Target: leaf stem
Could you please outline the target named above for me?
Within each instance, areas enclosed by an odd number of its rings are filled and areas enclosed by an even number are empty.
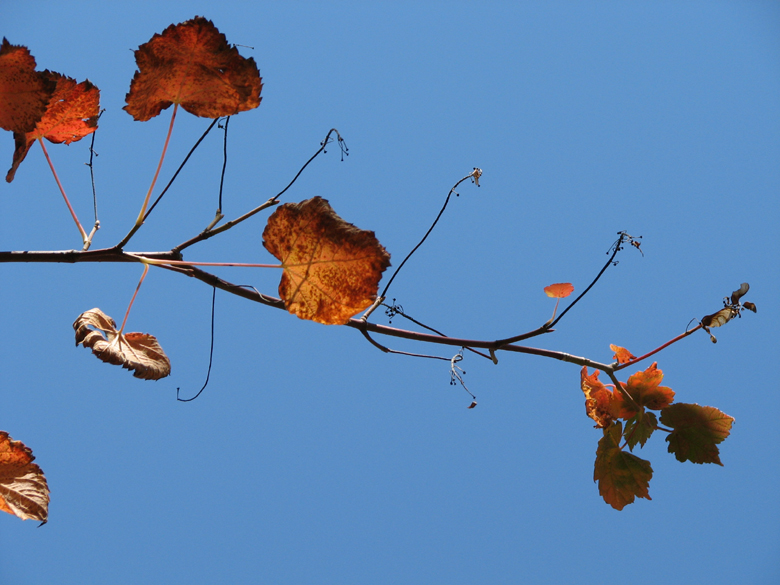
[[[88,239],[87,235],[78,218],[66,194],[51,160],[42,138],[38,138],[38,142],[40,143],[46,159],[49,165],[59,189],[78,229],[82,238],[82,243],[87,243]]]
[[[143,272],[138,284],[127,309],[123,322],[118,334],[120,339],[126,324],[129,314],[139,290],[148,272],[149,265],[145,263]]]
[[[161,155],[157,168],[150,186],[145,198],[140,212],[132,229],[116,247],[122,249],[143,224],[147,207],[165,158],[178,108],[178,104],[174,104],[174,108]]]
[[[209,262],[198,262],[167,260],[161,260],[149,258],[136,254],[129,254],[138,258],[143,263],[149,265],[161,266],[165,265],[178,266],[202,266],[225,267],[265,268],[284,268],[279,264],[263,264],[241,263]]]

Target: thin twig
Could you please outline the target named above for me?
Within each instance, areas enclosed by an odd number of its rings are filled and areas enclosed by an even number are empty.
[[[213,360],[215,324],[215,306],[216,288],[212,286],[211,324],[211,339],[209,355],[209,362],[206,379],[202,387],[195,395],[188,399],[180,399],[179,394],[180,388],[177,387],[177,401],[184,402],[189,402],[194,400],[199,397],[208,384],[212,367]]]
[[[396,269],[379,296],[385,298],[387,297],[387,292],[394,279],[409,259],[424,242],[433,230],[446,209],[451,196],[459,185],[470,178],[474,179],[478,186],[478,180],[482,173],[481,169],[475,168],[473,171],[462,178],[451,188],[446,197],[442,207],[432,224],[418,244],[413,248]]]
[[[337,129],[333,128],[328,133],[315,154],[310,157],[284,189],[282,189],[279,193],[262,204],[241,216],[224,224],[218,228],[213,228],[213,223],[198,235],[171,249],[177,253],[197,243],[208,239],[233,227],[258,213],[263,210],[275,205],[279,204],[279,198],[289,189],[302,173],[305,169],[318,155],[324,151],[327,145],[332,141],[331,134],[335,132],[340,145],[343,141]]]

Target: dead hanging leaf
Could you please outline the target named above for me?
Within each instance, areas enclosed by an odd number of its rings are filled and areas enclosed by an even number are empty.
[[[124,109],[138,121],[147,121],[172,104],[179,104],[187,111],[197,116],[211,118],[236,114],[260,106],[262,83],[255,60],[241,56],[235,47],[228,44],[225,36],[219,32],[212,22],[202,17],[196,17],[186,22],[170,26],[161,34],[156,34],[135,52],[138,69],[132,81]]]
[[[548,297],[557,298],[564,298],[570,295],[574,290],[574,286],[570,283],[557,283],[548,286],[544,288],[544,291]]]
[[[279,293],[289,312],[301,318],[325,324],[345,324],[355,314],[368,308],[375,300],[382,273],[390,264],[390,256],[371,231],[362,230],[340,218],[325,199],[315,197],[297,204],[288,203],[281,206],[270,216],[263,234],[263,244],[269,252],[281,261],[284,270],[279,287]]]
[[[6,182],[11,182],[19,165],[25,158],[30,148],[37,139],[45,138],[53,143],[71,143],[79,140],[95,131],[99,112],[99,89],[87,80],[77,84],[74,79],[54,72],[45,71],[41,74],[55,85],[55,90],[42,118],[38,121],[33,130],[25,133],[13,132],[16,146],[13,156],[13,164],[6,177]]]
[[[680,462],[689,461],[700,464],[707,463],[715,463],[722,466],[717,445],[729,436],[731,427],[735,419],[716,408],[696,404],[678,403],[663,409],[660,418],[661,423],[674,429],[665,439],[669,443],[668,449]]]
[[[93,353],[102,361],[123,367],[132,371],[135,377],[148,380],[157,380],[168,376],[171,371],[170,361],[153,335],[142,333],[134,333],[119,334],[113,319],[106,315],[100,309],[96,308],[81,314],[72,326],[76,332],[76,345],[82,344],[92,349]]]
[[[4,37],[0,50],[0,128],[14,132],[26,133],[33,130],[43,115],[55,88],[54,83],[43,76],[41,72],[35,71],[36,62],[26,47],[11,45]]]
[[[33,463],[34,457],[31,450],[19,441],[12,440],[7,432],[0,431],[0,510],[7,512],[24,520],[31,519],[46,523],[48,515],[49,491],[45,477],[39,466]]]
[[[625,348],[612,344],[610,344],[610,349],[615,353],[613,357],[619,364],[627,363],[637,358],[630,351]]]
[[[731,304],[738,304],[742,296],[744,296],[749,290],[749,283],[742,283],[738,290],[732,292],[731,297]]]
[[[652,468],[649,462],[629,453],[622,451],[619,446],[622,433],[622,424],[618,422],[604,430],[604,435],[598,444],[596,461],[594,467],[594,481],[598,482],[599,493],[607,503],[617,510],[622,510],[625,506],[634,502],[636,497],[652,499],[649,495],[649,482],[652,477]]]

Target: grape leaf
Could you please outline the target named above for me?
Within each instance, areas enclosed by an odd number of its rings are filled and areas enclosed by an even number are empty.
[[[657,427],[657,416],[652,412],[648,412],[642,409],[633,417],[626,421],[625,432],[626,441],[629,449],[633,450],[634,446],[638,443],[643,447],[653,432]]]
[[[219,32],[212,22],[202,17],[196,17],[186,22],[170,26],[161,34],[155,34],[148,42],[141,45],[135,53],[138,68],[132,81],[124,109],[138,121],[147,121],[175,103],[196,116],[214,118],[231,115],[258,107],[261,100],[262,81],[254,59],[242,57],[234,46],[228,44],[225,35]]]
[[[654,410],[660,410],[672,403],[675,393],[670,387],[658,386],[663,378],[663,372],[657,368],[657,362],[655,362],[643,372],[638,372],[629,377],[627,384],[623,385],[628,393],[640,407],[645,407]],[[631,404],[625,404],[626,409],[636,411]],[[626,418],[622,414],[620,418]]]
[[[594,481],[598,482],[599,493],[607,503],[617,510],[622,510],[626,505],[634,502],[636,497],[651,499],[648,492],[649,482],[652,477],[652,469],[650,463],[630,453],[625,453],[618,447],[622,433],[622,426],[619,421],[604,430],[604,435],[598,444],[594,469]]]
[[[38,121],[34,129],[29,132],[13,132],[16,146],[13,156],[13,164],[6,177],[6,182],[11,182],[19,165],[24,159],[35,140],[45,138],[51,142],[70,144],[96,131],[99,112],[99,89],[87,80],[77,84],[74,79],[54,72],[45,71],[41,74],[55,85],[55,90],[42,118]]]
[[[390,264],[390,256],[371,231],[362,230],[340,218],[325,199],[315,197],[297,204],[288,203],[281,206],[270,216],[263,234],[263,244],[269,252],[281,261],[284,270],[279,287],[279,293],[289,312],[301,318],[327,324],[344,324],[357,312],[367,309],[375,300],[381,275]]]
[[[114,320],[97,308],[81,313],[72,326],[76,332],[76,345],[82,344],[87,347],[102,361],[116,365],[120,365],[133,372],[134,377],[150,380],[157,380],[169,375],[171,371],[170,361],[153,335],[142,333],[118,333]]]
[[[43,115],[54,91],[54,83],[44,77],[42,73],[35,71],[36,62],[26,47],[11,45],[4,37],[0,50],[0,127],[9,131],[25,133],[33,130]]]
[[[597,370],[588,376],[587,367],[583,367],[581,371],[581,388],[585,395],[586,414],[596,422],[595,428],[607,428],[620,416],[623,400],[619,392],[614,392],[607,388],[598,378],[600,371]]]
[[[544,288],[544,291],[548,297],[557,298],[564,298],[569,296],[573,292],[574,288],[571,283],[557,283],[548,286]]]
[[[620,364],[627,363],[636,358],[630,351],[625,348],[612,344],[610,344],[610,348],[614,353],[613,358]]]
[[[662,410],[660,419],[661,423],[674,429],[665,440],[669,443],[668,449],[680,462],[689,461],[700,464],[707,463],[715,463],[722,466],[717,445],[729,436],[731,427],[735,419],[714,407],[702,406],[695,404],[679,403],[667,407]]]
[[[34,457],[31,450],[19,441],[12,440],[7,432],[0,431],[0,510],[15,515],[23,520],[30,519],[46,522],[48,515],[49,491],[45,477],[39,466],[33,463]]]

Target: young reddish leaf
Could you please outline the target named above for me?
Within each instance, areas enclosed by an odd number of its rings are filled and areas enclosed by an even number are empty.
[[[255,61],[241,56],[235,46],[230,46],[212,22],[202,17],[196,17],[186,22],[170,26],[161,34],[156,34],[135,52],[138,69],[132,81],[124,109],[138,121],[149,120],[174,103],[179,104],[187,111],[197,116],[211,118],[236,114],[260,106],[262,83]]]
[[[612,344],[610,344],[610,349],[615,353],[613,357],[619,364],[627,363],[636,358],[630,351],[625,348]]]
[[[625,435],[628,447],[632,451],[638,442],[643,447],[653,432],[657,427],[657,416],[652,412],[648,412],[642,409],[633,417],[626,421],[625,431]]]
[[[722,465],[719,456],[719,450],[716,445],[728,437],[734,418],[713,407],[703,406],[696,404],[679,403],[667,407],[662,410],[660,419],[661,423],[674,429],[666,439],[669,444],[668,449],[680,462],[689,461],[696,463],[714,463]]]
[[[657,368],[657,362],[655,362],[643,372],[638,372],[629,377],[628,382],[624,386],[628,393],[640,407],[645,407],[654,410],[660,410],[672,403],[675,393],[671,388],[660,386],[659,385],[663,378],[663,374],[661,370]]]
[[[157,380],[170,375],[171,366],[168,358],[153,335],[142,333],[131,333],[121,334],[117,331],[115,321],[96,308],[80,314],[72,326],[76,332],[76,345],[82,344],[92,349],[93,353],[104,362],[122,366],[133,372],[134,377],[150,380]]]
[[[362,230],[340,218],[325,199],[315,197],[297,204],[288,203],[281,206],[270,216],[263,234],[263,244],[269,252],[281,261],[284,270],[279,287],[279,293],[289,312],[301,318],[325,324],[344,324],[357,312],[367,309],[375,300],[381,275],[390,264],[390,256],[371,231]]]
[[[585,395],[586,414],[596,422],[595,428],[606,428],[610,426],[614,420],[618,418],[620,414],[623,401],[618,392],[614,392],[610,390],[602,383],[598,379],[600,371],[596,370],[593,374],[588,375],[586,366],[581,369],[581,387]]]
[[[13,156],[13,164],[6,177],[6,182],[11,182],[19,165],[24,159],[35,140],[45,138],[51,142],[70,144],[96,131],[99,112],[99,89],[88,81],[78,83],[73,79],[55,72],[44,71],[42,75],[54,83],[56,88],[43,116],[31,132],[13,132],[16,146]]]
[[[617,510],[621,510],[628,504],[633,503],[636,497],[651,499],[648,492],[649,482],[652,477],[652,468],[648,461],[641,459],[630,453],[623,452],[619,447],[620,440],[622,435],[622,424],[617,422],[604,430],[604,435],[598,444],[597,453],[594,469],[594,481],[598,482],[599,493],[607,503]]]
[[[46,523],[48,515],[49,491],[45,477],[38,465],[33,463],[34,457],[31,450],[21,442],[12,440],[6,432],[0,430],[0,510],[15,515],[23,520],[32,519]]]
[[[544,288],[544,292],[546,293],[548,297],[557,298],[564,298],[568,296],[573,292],[574,288],[571,283],[557,283],[548,286]]]
[[[9,131],[25,133],[33,130],[45,111],[54,90],[54,83],[44,77],[42,73],[35,71],[36,62],[26,47],[11,45],[4,37],[0,50],[0,127]]]

